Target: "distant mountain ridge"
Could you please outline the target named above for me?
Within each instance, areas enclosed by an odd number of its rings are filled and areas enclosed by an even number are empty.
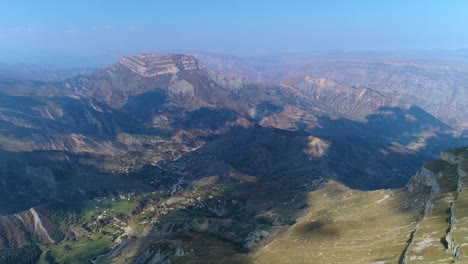
[[[47,82],[62,81],[66,79],[74,77],[78,75],[87,75],[99,69],[97,68],[82,68],[58,67],[46,65],[32,64],[0,64],[0,78],[20,80],[31,81],[38,81]]]
[[[460,131],[468,129],[468,121],[463,112],[468,96],[467,80],[468,64],[462,58],[464,52],[454,56],[455,52],[445,58],[439,54],[433,57],[430,52],[424,55],[411,54],[402,57],[384,56],[379,57],[378,53],[373,56],[360,56],[356,54],[349,57],[343,56],[331,56],[316,54],[290,55],[248,58],[232,56],[202,53],[198,54],[201,60],[206,64],[207,68],[218,72],[238,74],[253,80],[276,82],[283,82],[297,75],[308,75],[332,80],[342,85],[361,89],[368,88],[381,93],[389,97],[407,104],[418,106]]]

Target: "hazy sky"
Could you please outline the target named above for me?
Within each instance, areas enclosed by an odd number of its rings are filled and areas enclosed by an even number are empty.
[[[94,64],[112,57],[148,52],[189,51],[207,51],[240,55],[251,55],[267,53],[304,52],[319,50],[384,50],[425,49],[468,49],[468,0],[368,0],[344,0],[340,1],[326,0],[289,1],[275,0],[185,0],[121,1],[92,0],[42,1],[0,0],[0,62],[15,63],[24,62],[58,64],[88,59]]]

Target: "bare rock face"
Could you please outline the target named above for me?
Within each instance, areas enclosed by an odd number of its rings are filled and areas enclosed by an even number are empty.
[[[202,68],[197,60],[192,56],[181,55],[175,54],[171,54],[164,56],[156,54],[139,54],[141,55],[130,57],[125,57],[120,60],[119,63],[129,68],[133,72],[145,77],[152,77],[165,74],[175,74],[182,70],[191,71],[198,70]]]
[[[48,219],[46,213],[36,208],[30,208],[32,209],[17,214],[0,217],[0,249],[16,248],[29,245],[31,236],[35,236],[42,243],[47,244],[56,242],[51,236],[52,233],[57,230],[54,226]]]
[[[425,164],[415,176],[411,178],[407,186],[407,187],[410,192],[418,192],[425,189],[430,189],[430,193],[433,198],[438,195],[440,191],[440,187],[439,180],[441,176],[441,171],[445,168],[450,164],[442,160],[437,160],[432,162]]]
[[[306,95],[313,97],[319,101],[324,103],[331,107],[336,112],[356,120],[365,120],[366,116],[378,112],[379,108],[385,106],[400,107],[405,106],[398,102],[387,97],[380,93],[370,89],[364,88],[356,88],[339,84],[329,79],[315,77],[307,75],[301,81],[291,84]]]
[[[240,89],[244,87],[250,83],[247,79],[241,76],[224,74],[212,71],[208,71],[209,75],[213,81],[214,81],[221,86],[231,90],[236,90]]]
[[[257,246],[262,240],[270,236],[271,234],[268,232],[264,230],[256,230],[252,232],[251,232],[245,240],[244,242],[244,246],[248,249],[251,250]]]
[[[461,163],[458,164],[457,168],[457,172],[461,177],[465,177],[468,176],[468,164],[465,160],[465,162]]]
[[[458,164],[468,159],[468,153],[465,151],[468,149],[464,148],[457,148],[459,149],[454,149],[446,150],[442,151],[441,155],[441,159],[446,161],[452,164]]]
[[[184,80],[174,82],[168,89],[170,97],[183,98],[189,97],[193,97],[195,94],[195,90],[193,86],[188,82]]]

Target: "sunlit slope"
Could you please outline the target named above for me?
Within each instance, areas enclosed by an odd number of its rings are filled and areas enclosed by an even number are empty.
[[[349,189],[336,182],[330,182],[320,189],[309,194],[309,206],[303,216],[298,219],[297,223],[283,233],[264,242],[253,255],[253,261],[257,263],[402,263],[468,263],[468,193],[466,189],[468,182],[468,149],[462,149],[443,151],[441,159],[426,164],[410,181],[405,189],[384,190],[365,192]]]
[[[328,184],[321,189],[308,195],[310,207],[305,215],[290,229],[283,234],[269,241],[255,253],[254,258],[257,263],[397,263],[407,246],[407,242],[418,221],[424,208],[424,195],[418,194],[412,194],[401,189],[366,192],[348,189],[337,183],[333,182]]]
[[[468,186],[468,161],[464,161],[459,164],[457,170],[459,178],[458,185],[462,191],[458,193],[457,197],[452,208],[452,216],[451,220],[453,223],[451,230],[451,238],[455,241],[454,246],[457,247],[461,257],[460,258],[467,262],[466,256],[468,253],[468,192],[465,187]]]
[[[420,222],[412,240],[409,244],[408,249],[404,258],[405,263],[468,263],[466,255],[468,238],[468,224],[467,220],[468,214],[468,196],[465,187],[468,182],[466,178],[468,165],[467,159],[468,155],[467,149],[462,148],[442,152],[442,159],[425,165],[422,170],[427,169],[428,173],[424,176],[420,176],[425,173],[417,174],[422,178],[432,178],[430,197],[427,203],[424,217]]]
[[[456,165],[454,171],[454,166],[442,160],[439,160],[425,165],[424,168],[428,168],[438,179],[438,184],[441,187],[433,187],[431,191],[431,198],[427,201],[425,214],[424,218],[420,221],[406,252],[404,260],[408,263],[450,263],[453,259],[452,255],[446,248],[446,244],[444,241],[449,225],[450,208],[457,193],[457,184]],[[432,186],[438,186],[434,182]]]

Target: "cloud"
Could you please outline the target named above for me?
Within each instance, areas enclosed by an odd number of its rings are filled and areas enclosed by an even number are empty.
[[[28,26],[14,26],[12,27],[8,27],[0,28],[0,34],[3,38],[13,36],[15,37],[20,36],[28,36],[37,34],[41,34],[51,31],[49,30],[44,28]]]
[[[77,28],[68,28],[63,31],[66,34],[73,35],[78,34],[82,32],[82,30]]]
[[[96,25],[98,26],[94,26],[90,28],[93,31],[109,31],[113,30],[113,26],[107,25]]]
[[[7,32],[16,33],[31,33],[37,31],[38,31],[38,29],[30,26],[14,26],[16,27],[11,27],[6,29]]]

